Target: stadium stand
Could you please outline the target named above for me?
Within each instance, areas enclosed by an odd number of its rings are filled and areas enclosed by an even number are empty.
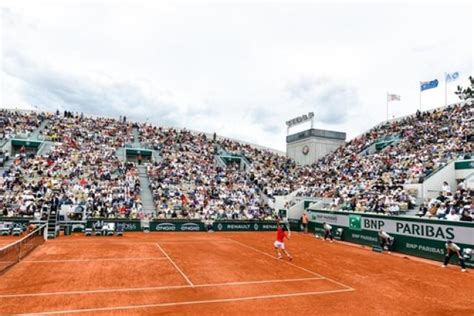
[[[369,211],[387,213],[390,207],[396,205],[404,209],[414,207],[414,201],[403,189],[403,185],[413,183],[419,183],[438,169],[442,168],[449,160],[472,151],[472,143],[466,138],[471,133],[473,105],[467,104],[463,106],[449,107],[428,112],[421,113],[396,121],[384,124],[351,141],[344,147],[339,148],[335,153],[327,156],[314,165],[305,189],[300,195],[309,196],[323,196],[333,198],[332,208],[356,211]],[[382,137],[389,135],[397,135],[401,138],[396,145],[390,145],[383,150],[370,154],[358,154]]]
[[[40,156],[27,155],[23,153],[18,154],[14,159],[14,163],[3,172],[0,184],[3,192],[1,203],[3,216],[14,216],[33,217],[45,219],[45,209],[57,209],[64,205],[85,205],[86,216],[91,217],[122,218],[126,217],[137,218],[140,210],[139,185],[136,168],[131,164],[119,161],[115,155],[116,148],[123,145],[124,141],[130,138],[130,127],[114,120],[85,118],[80,116],[70,117],[57,116],[50,117],[48,125],[42,132],[43,137],[55,141],[48,155]]]
[[[319,197],[330,201],[330,208],[340,210],[394,214],[415,208],[417,200],[404,189],[406,184],[420,183],[457,157],[474,152],[471,139],[473,110],[472,104],[462,104],[420,113],[377,126],[310,166],[298,166],[294,161],[274,152],[232,140],[207,136],[201,133],[129,122],[107,118],[93,117],[69,113],[45,113],[6,111],[0,111],[1,135],[5,139],[14,138],[17,133],[30,134],[36,130],[40,139],[51,142],[48,150],[39,155],[21,152],[12,157],[11,164],[2,169],[0,210],[5,217],[33,217],[45,220],[48,209],[58,209],[68,206],[74,211],[78,205],[83,212],[72,216],[91,218],[117,218],[144,219],[142,191],[138,168],[146,168],[155,210],[154,216],[158,218],[217,219],[274,219],[277,212],[269,205],[275,197],[290,194],[311,198]],[[454,193],[446,192],[420,207],[421,216],[455,220],[462,217],[462,209],[472,213],[472,190],[459,186]],[[131,143],[136,148],[149,148],[159,153],[159,159],[145,160],[141,166],[117,156],[117,151]],[[449,206],[450,202],[456,207],[453,215]]]
[[[225,168],[214,163],[215,148],[211,140],[203,134],[194,134],[185,130],[178,131],[174,129],[151,129],[146,127],[140,129],[145,131],[142,135],[146,135],[150,139],[160,139],[162,160],[149,166],[148,171],[159,218],[193,218],[264,219],[273,219],[273,213],[269,206],[261,203],[258,193],[259,189],[246,173],[235,164],[229,164]]]

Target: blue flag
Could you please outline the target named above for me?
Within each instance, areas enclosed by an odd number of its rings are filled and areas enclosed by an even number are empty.
[[[437,79],[430,81],[420,82],[420,87],[421,91],[423,91],[429,89],[435,88],[437,87],[439,82],[438,81]]]
[[[446,82],[454,81],[458,79],[459,77],[459,72],[455,72],[451,73],[447,73],[446,75],[446,79],[445,77]]]

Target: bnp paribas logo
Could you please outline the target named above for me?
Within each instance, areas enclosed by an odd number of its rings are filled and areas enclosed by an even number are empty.
[[[355,230],[361,230],[361,216],[359,215],[349,215],[349,228]]]

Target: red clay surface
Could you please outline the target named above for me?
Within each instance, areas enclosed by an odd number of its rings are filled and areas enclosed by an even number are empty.
[[[2,248],[16,241],[25,236],[26,235],[21,235],[23,236],[0,236],[0,248]]]
[[[49,241],[38,248],[22,261],[0,276],[0,314],[81,315],[243,315],[317,315],[474,315],[474,276],[472,271],[461,273],[459,267],[452,265],[442,270],[437,263],[408,259],[401,256],[376,253],[369,250],[340,243],[331,243],[294,233],[286,248],[295,256],[293,262],[275,259],[272,244],[276,233],[126,233],[124,237],[86,237],[82,235],[65,236]]]

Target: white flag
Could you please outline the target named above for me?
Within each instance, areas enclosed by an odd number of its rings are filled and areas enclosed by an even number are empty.
[[[402,98],[398,95],[394,94],[388,94],[387,97],[387,101],[400,101],[401,99]]]

